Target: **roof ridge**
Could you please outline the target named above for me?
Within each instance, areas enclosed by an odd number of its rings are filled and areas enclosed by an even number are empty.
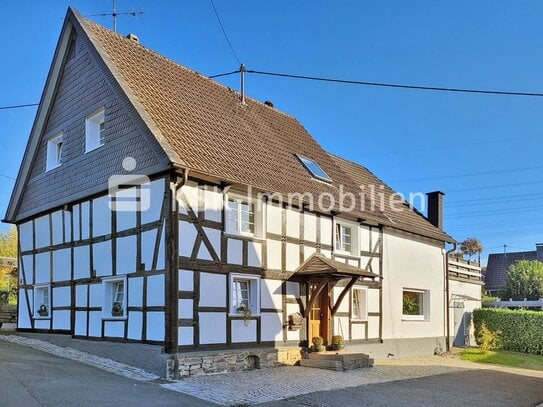
[[[138,42],[136,42],[117,32],[113,31],[106,27],[80,15],[80,19],[87,23],[93,24],[94,25],[113,34],[135,46],[138,46],[146,52],[148,52],[186,71],[196,75],[216,86],[218,86],[229,91],[236,93],[241,96],[241,93],[236,90],[217,81],[195,70],[183,65],[175,60],[164,55]],[[267,105],[259,100],[245,94],[245,99],[255,103],[263,107],[271,109],[293,120],[298,120],[293,116],[274,107]]]

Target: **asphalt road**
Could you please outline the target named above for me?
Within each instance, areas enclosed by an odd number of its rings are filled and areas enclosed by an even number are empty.
[[[185,406],[204,407],[217,405],[186,395],[162,388],[156,383],[139,382],[70,360],[61,358],[26,347],[0,341],[0,407],[69,406],[83,407],[88,406]]]

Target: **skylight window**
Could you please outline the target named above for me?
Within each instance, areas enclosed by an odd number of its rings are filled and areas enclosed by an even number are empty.
[[[297,154],[297,157],[302,163],[307,170],[313,177],[326,182],[332,182],[332,180],[326,172],[313,160],[303,156]]]

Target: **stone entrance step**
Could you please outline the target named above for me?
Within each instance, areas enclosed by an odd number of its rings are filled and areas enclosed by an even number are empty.
[[[313,352],[309,353],[307,358],[300,360],[300,366],[309,367],[340,371],[349,370],[373,366],[373,360],[368,355],[361,353],[355,353],[330,351],[328,352],[323,352],[319,353]]]

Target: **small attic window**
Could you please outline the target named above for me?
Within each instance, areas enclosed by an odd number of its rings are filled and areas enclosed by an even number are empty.
[[[326,172],[313,160],[306,157],[300,155],[296,155],[306,169],[313,177],[326,182],[332,182],[332,180]]]

